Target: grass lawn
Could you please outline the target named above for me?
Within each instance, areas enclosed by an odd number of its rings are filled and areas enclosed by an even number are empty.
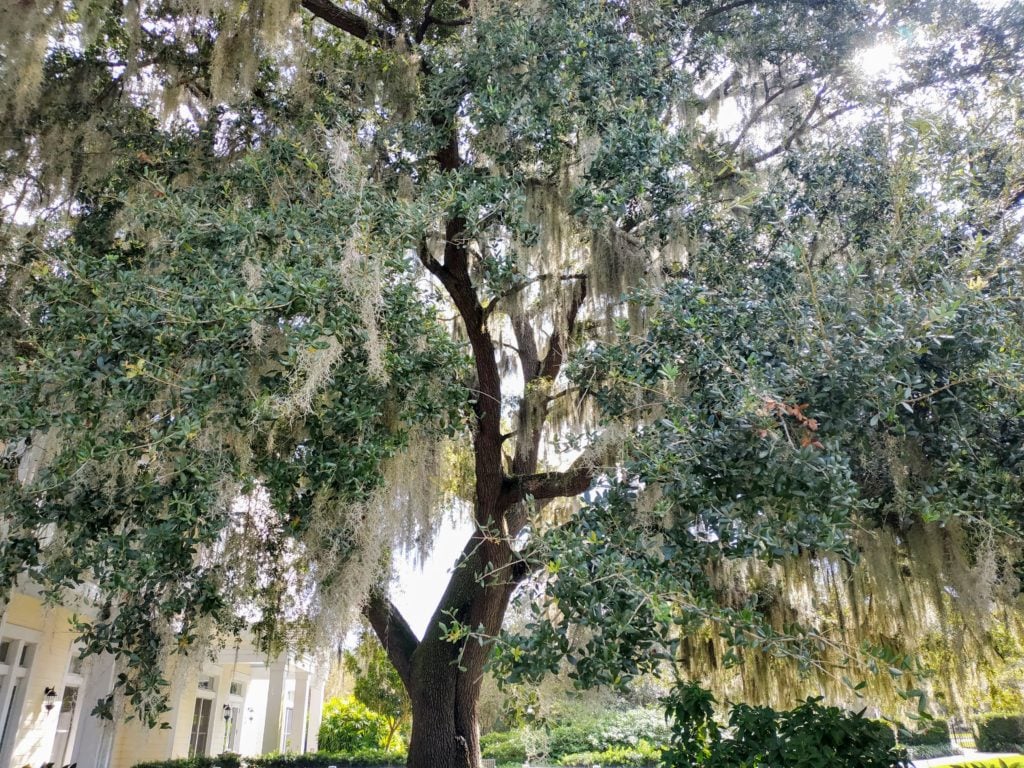
[[[1008,768],[1024,768],[1024,756],[1013,756],[1002,758],[992,758],[980,760],[972,760],[968,755],[963,757],[951,758],[949,762],[931,765],[931,768],[944,768],[947,766],[964,766],[990,768],[1001,768],[1005,765]]]

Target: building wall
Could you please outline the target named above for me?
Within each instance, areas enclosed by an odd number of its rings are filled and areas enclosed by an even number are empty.
[[[269,661],[247,644],[224,649],[217,658],[178,676],[169,669],[171,710],[164,717],[167,728],[148,729],[135,721],[111,723],[89,715],[96,702],[110,693],[115,671],[109,656],[87,660],[78,670],[75,638],[70,625],[71,611],[61,607],[48,607],[30,591],[15,593],[0,619],[0,638],[33,645],[33,655],[24,675],[18,678],[18,714],[11,721],[0,757],[0,768],[36,768],[61,755],[53,755],[60,725],[68,742],[64,762],[77,761],[80,768],[129,768],[139,762],[187,757],[196,734],[193,724],[197,698],[208,699],[209,723],[204,754],[215,755],[228,750],[251,756],[277,750],[301,751],[304,745],[314,751],[322,703],[323,682],[316,666],[309,659],[285,657]],[[73,716],[61,719],[62,701],[67,686],[77,687],[78,695]],[[52,687],[56,694],[52,710],[46,710],[45,688]],[[0,680],[0,701],[12,685]],[[290,709],[290,729],[284,727]]]
[[[26,672],[18,681],[19,693],[15,700],[16,714],[12,713],[0,756],[13,766],[29,765],[34,767],[50,761],[56,734],[62,696],[70,676],[79,680],[79,676],[68,674],[74,643],[74,636],[70,628],[71,613],[65,608],[44,606],[38,598],[26,594],[14,593],[0,624],[0,638],[31,643],[31,655]],[[46,710],[45,690],[52,687],[56,695],[53,709]],[[0,698],[7,692],[0,689]],[[81,702],[75,708],[81,710]],[[81,719],[77,711],[74,717]]]

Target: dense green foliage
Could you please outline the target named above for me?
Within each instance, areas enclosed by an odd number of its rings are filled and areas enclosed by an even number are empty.
[[[843,766],[869,768],[895,768],[909,765],[905,752],[893,745],[891,731],[884,725],[863,717],[863,713],[850,713],[820,704],[820,699],[810,699],[790,711],[776,711],[766,707],[753,707],[741,704],[733,705],[729,715],[729,736],[724,735],[713,717],[714,697],[694,683],[676,687],[666,702],[666,710],[673,729],[672,745],[664,752],[664,765],[670,767],[712,766],[726,768],[763,764],[782,768]]]
[[[985,716],[977,722],[977,735],[976,742],[979,749],[983,751],[998,752],[1024,752],[1024,714],[1010,714],[1002,715],[997,714]]]
[[[600,402],[608,418],[642,422],[618,481],[582,507],[576,528],[552,528],[536,552],[547,566],[547,601],[535,603],[528,633],[512,636],[500,660],[508,663],[529,650],[534,671],[553,669],[567,653],[583,683],[616,683],[655,668],[661,659],[693,659],[692,675],[742,662],[744,646],[808,661],[803,649],[836,643],[837,661],[865,653],[864,673],[906,666],[902,649],[925,646],[923,629],[946,635],[940,626],[912,619],[914,601],[931,602],[939,614],[977,612],[981,572],[987,573],[988,599],[1019,602],[1022,479],[1021,414],[1024,410],[1024,324],[1019,223],[1006,224],[1001,171],[979,178],[958,207],[943,201],[962,190],[962,179],[949,173],[964,151],[943,128],[903,123],[899,139],[872,128],[858,129],[856,144],[843,141],[793,157],[769,185],[749,197],[743,215],[696,211],[691,226],[702,231],[703,249],[685,268],[635,297],[651,313],[643,335],[621,322],[614,342],[593,345],[577,362],[573,377]],[[1019,165],[1020,159],[998,145],[1003,134],[992,127],[960,136],[960,141]],[[729,640],[709,653],[697,630],[709,622]],[[997,641],[974,623],[950,618],[991,649]],[[872,558],[887,529],[897,537],[889,554]],[[799,604],[800,586],[809,582],[819,591],[815,602]],[[963,676],[954,659],[969,654],[962,643],[943,673]],[[880,612],[865,610],[860,593],[879,595]],[[948,584],[946,596],[925,585],[923,596],[911,597],[921,584]],[[846,565],[864,558],[867,566],[848,571]],[[758,689],[786,688],[763,679]],[[751,557],[770,567],[752,570]]]

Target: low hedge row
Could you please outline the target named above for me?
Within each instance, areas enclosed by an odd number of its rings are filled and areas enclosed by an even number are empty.
[[[625,747],[612,747],[602,751],[590,751],[565,755],[556,761],[557,765],[562,766],[590,768],[595,765],[606,766],[616,766],[622,768],[653,768],[661,763],[661,751],[642,742],[637,748]]]
[[[361,750],[351,753],[328,753],[322,752],[302,754],[283,754],[254,757],[241,757],[231,754],[226,754],[214,757],[204,757],[141,763],[137,764],[132,768],[329,768],[333,766],[340,768],[402,768],[405,764],[405,754],[378,750]]]
[[[979,750],[987,752],[1002,752],[1019,751],[1024,742],[1024,712],[1014,714],[992,715],[981,718],[977,724],[977,746]]]
[[[133,768],[242,768],[242,760],[240,756],[230,753],[226,753],[215,757],[198,757],[161,761],[151,761],[134,764]]]
[[[911,760],[920,760],[963,755],[962,750],[949,743],[944,744],[930,744],[913,746],[907,747],[908,755]]]

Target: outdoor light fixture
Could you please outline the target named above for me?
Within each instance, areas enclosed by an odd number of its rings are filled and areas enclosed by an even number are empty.
[[[224,704],[222,708],[223,714],[223,718],[226,722],[230,720],[232,715],[231,708],[228,704]]]
[[[57,696],[55,688],[51,686],[47,686],[44,690],[44,707],[47,712],[50,712],[54,709]]]

